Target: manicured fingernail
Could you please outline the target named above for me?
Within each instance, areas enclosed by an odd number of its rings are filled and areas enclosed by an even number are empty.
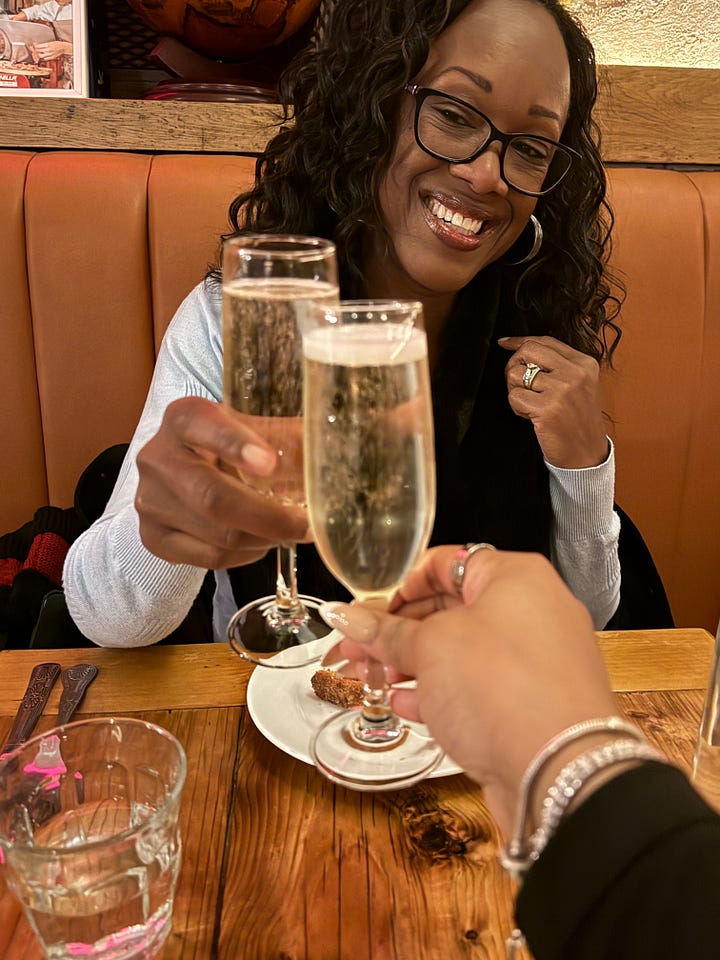
[[[267,449],[251,443],[248,443],[242,446],[242,457],[246,464],[259,472],[264,473],[270,472],[274,468],[275,459],[274,455]]]
[[[343,630],[347,623],[346,611],[349,605],[332,602],[328,602],[320,605],[318,611],[325,622],[330,626],[339,630]]]
[[[499,338],[498,339],[498,343],[502,343],[503,342],[512,339],[508,336],[504,336]]]
[[[334,602],[322,604],[319,609],[319,613],[327,624],[358,643],[370,643],[375,635],[377,624],[376,615],[366,608]]]

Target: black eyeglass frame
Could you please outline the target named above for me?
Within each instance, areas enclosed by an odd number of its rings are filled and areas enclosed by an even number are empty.
[[[582,154],[568,146],[552,139],[538,134],[508,134],[498,129],[483,112],[461,99],[433,88],[421,87],[417,84],[406,84],[403,89],[415,98],[414,134],[418,147],[431,157],[453,164],[464,164],[473,162],[494,142],[501,142],[500,165],[500,173],[502,179],[510,189],[527,196],[540,197],[552,192],[562,181],[569,171],[574,160],[582,160]],[[424,145],[420,137],[418,128],[421,109],[424,102],[431,95],[437,96],[458,104],[480,117],[489,127],[489,136],[478,150],[466,158],[460,159],[453,158],[434,152]],[[530,191],[518,187],[508,181],[504,171],[506,150],[510,142],[524,137],[539,140],[551,145],[568,156],[569,160],[567,168],[551,187],[540,191]]]

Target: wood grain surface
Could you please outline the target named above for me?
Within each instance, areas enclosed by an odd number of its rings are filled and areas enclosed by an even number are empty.
[[[214,103],[199,102],[85,99],[42,97],[2,97],[0,101],[0,146],[7,147],[109,150],[192,152],[224,152],[261,153],[281,118],[277,106],[264,104]]]
[[[608,671],[612,687],[617,692],[651,690],[706,689],[712,662],[715,640],[705,629],[610,632],[601,632],[596,635]]]
[[[667,690],[655,692],[642,692],[619,694],[618,699],[623,713],[633,722],[640,726],[649,741],[656,746],[673,762],[689,773],[696,744],[704,699],[703,691],[681,690],[676,691]]]
[[[19,705],[33,665],[42,660],[58,662],[64,667],[81,662],[93,663],[99,667],[98,675],[89,688],[75,715],[112,713],[116,708],[126,712],[172,708],[215,707],[244,705],[247,683],[253,667],[241,659],[225,643],[192,645],[156,646],[125,650],[95,648],[68,650],[7,650],[0,653],[0,711],[14,713]],[[47,717],[56,715],[62,687],[57,682],[43,712]]]
[[[161,960],[454,960],[504,960],[504,941],[512,925],[512,890],[497,862],[498,836],[479,789],[463,775],[430,780],[405,791],[364,795],[332,785],[310,766],[292,759],[265,740],[240,704],[248,674],[243,663],[226,648],[215,645],[160,647],[139,651],[51,651],[62,665],[86,657],[100,665],[101,673],[89,691],[85,712],[131,714],[158,723],[175,733],[188,751],[188,774],[181,812],[184,849],[172,930]],[[702,629],[602,634],[597,635],[617,691],[620,709],[643,729],[647,737],[685,770],[690,769],[714,640]],[[5,739],[32,664],[46,658],[48,650],[0,653],[0,743]],[[0,891],[0,956],[7,960],[40,960],[40,951],[13,897]],[[54,716],[51,705],[39,727],[46,730]],[[213,695],[217,705],[198,703]],[[207,683],[195,681],[207,669]]]
[[[163,958],[208,958],[212,956],[217,912],[222,893],[223,863],[225,852],[225,837],[231,804],[234,769],[238,751],[241,708],[229,708],[152,711],[133,714],[172,731],[185,746],[188,760],[188,772],[181,806],[182,864],[177,888],[172,931],[163,953]],[[0,897],[0,956],[7,960],[40,960],[42,953],[14,899],[8,894]],[[0,740],[9,732],[8,719],[0,716]],[[3,880],[0,866],[0,885]]]
[[[511,929],[510,887],[496,860],[496,832],[478,789],[462,776],[432,780],[399,794],[360,794],[332,785],[313,769],[278,752],[262,749],[261,736],[249,722],[244,728],[231,829],[218,958],[302,958],[322,960],[357,957],[370,960],[501,957],[504,938]]]
[[[107,713],[120,709],[125,712],[171,708],[179,709],[244,705],[248,678],[254,668],[234,654],[226,644],[174,645],[125,650],[93,648],[79,650],[7,650],[0,653],[0,713],[14,715],[21,700],[33,665],[42,660],[56,661],[64,667],[74,663],[87,662],[97,665],[101,669],[77,710],[76,716]],[[604,632],[596,634],[614,689],[618,691],[706,688],[715,641],[707,631],[699,629]],[[61,689],[57,682],[45,708],[45,723],[56,715]]]
[[[602,132],[602,154],[606,161],[623,163],[720,164],[720,70],[691,68],[621,66],[604,66],[599,68],[599,88],[597,119]]]
[[[275,105],[130,100],[72,99],[45,97],[4,97],[0,97],[0,147],[114,150],[167,150],[173,152],[261,152],[278,124],[279,112]],[[597,118],[602,133],[604,158],[608,162],[633,163],[687,163],[720,164],[718,141],[720,125],[720,70],[686,68],[614,66],[600,66]]]

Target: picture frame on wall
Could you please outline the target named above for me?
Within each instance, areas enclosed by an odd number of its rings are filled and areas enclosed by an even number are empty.
[[[85,97],[89,96],[89,61],[86,0],[0,0],[0,95],[21,96]]]

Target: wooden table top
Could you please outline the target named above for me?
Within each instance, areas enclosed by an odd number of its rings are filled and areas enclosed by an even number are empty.
[[[131,714],[167,727],[183,742],[188,755],[188,774],[182,806],[183,860],[176,897],[173,928],[161,960],[417,960],[504,959],[504,941],[512,926],[511,888],[496,860],[498,835],[484,805],[481,792],[464,774],[430,780],[416,787],[392,793],[361,794],[332,785],[313,768],[284,754],[257,731],[243,704],[251,668],[221,644],[127,650],[5,651],[0,654],[0,745],[7,736],[33,664],[46,660],[96,663],[101,670],[75,715]],[[648,738],[687,770],[691,761],[715,640],[703,629],[598,633],[598,638],[622,711],[642,727]],[[0,955],[6,960],[39,960],[41,953],[13,897],[0,889]],[[60,693],[57,683],[37,730],[52,726]]]

